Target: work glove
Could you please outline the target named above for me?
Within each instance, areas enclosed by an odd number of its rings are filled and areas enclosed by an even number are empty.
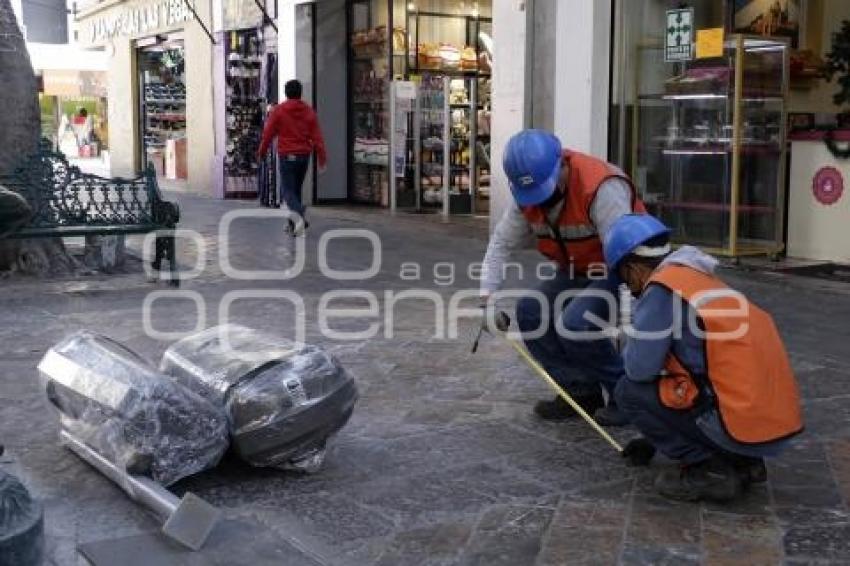
[[[507,332],[510,326],[510,317],[505,313],[501,311],[495,310],[496,306],[492,302],[489,297],[485,296],[481,298],[480,306],[481,326],[482,331],[492,334],[498,334]],[[488,309],[495,309],[491,314]]]
[[[629,441],[622,451],[621,456],[627,460],[629,466],[641,467],[649,465],[656,452],[655,448],[646,438],[640,437]]]
[[[472,349],[472,353],[476,352],[481,338],[484,333],[494,335],[506,331],[510,324],[510,319],[503,313],[499,312],[491,313],[496,316],[489,317],[489,309],[494,308],[488,296],[482,296],[480,303],[480,317],[479,326],[475,333]]]

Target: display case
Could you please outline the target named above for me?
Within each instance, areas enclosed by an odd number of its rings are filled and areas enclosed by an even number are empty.
[[[489,165],[490,81],[492,50],[492,19],[481,15],[479,6],[468,12],[457,11],[455,6],[437,2],[430,5],[408,3],[405,14],[408,32],[404,62],[406,76],[419,81],[421,90],[419,139],[415,141],[422,166],[414,183],[421,187],[420,208],[440,208],[446,214],[487,214],[489,207]]]
[[[783,251],[783,226],[786,148],[785,130],[789,51],[785,41],[731,34],[724,40],[722,56],[664,65],[671,71],[660,92],[641,83],[646,74],[638,72],[637,110],[634,114],[633,135],[632,176],[648,209],[671,227],[674,243],[700,245],[709,252],[732,257],[765,254],[773,256]],[[659,59],[663,52],[656,47],[647,47],[655,50]]]
[[[402,72],[402,60],[404,49],[404,31],[387,25],[391,18],[391,2],[371,0],[354,0],[349,3],[349,65],[350,94],[349,99],[350,165],[351,169],[349,195],[351,200],[358,203],[389,206],[390,137],[389,86],[393,76]]]

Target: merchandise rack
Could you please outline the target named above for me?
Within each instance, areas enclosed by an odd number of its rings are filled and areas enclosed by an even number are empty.
[[[466,15],[424,10],[412,10],[408,4],[405,10],[406,33],[405,52],[405,77],[409,80],[417,76],[422,77],[423,82],[430,77],[444,79],[444,109],[440,109],[442,120],[448,120],[448,133],[443,137],[442,166],[448,156],[448,171],[443,174],[443,199],[448,199],[448,204],[441,203],[444,214],[474,214],[482,212],[490,193],[481,190],[481,179],[489,170],[489,155],[486,160],[478,160],[479,151],[485,141],[489,141],[489,135],[481,135],[478,131],[478,110],[483,110],[486,106],[480,102],[481,79],[489,79],[492,73],[479,69],[482,52],[479,37],[482,27],[492,27],[492,18],[476,15]],[[418,50],[421,43],[420,29],[423,19],[451,20],[464,22],[464,46],[473,46],[475,50],[475,69],[421,67]],[[464,102],[452,102],[449,84],[451,80],[462,80],[464,85]],[[414,173],[417,198],[420,207],[429,205],[422,201],[421,170]],[[424,162],[421,149],[414,146],[410,149]],[[455,110],[465,114],[458,121]],[[416,50],[411,54],[411,41]]]
[[[480,178],[489,174],[489,158],[476,159],[489,141],[489,136],[476,136],[478,113],[484,104],[471,105],[472,90],[478,90],[478,80],[490,78],[490,73],[478,70],[482,49],[478,36],[483,26],[492,26],[492,18],[423,10],[410,10],[409,4],[389,1],[376,11],[376,3],[369,0],[349,0],[347,18],[349,90],[348,137],[349,199],[354,202],[403,208],[418,212],[429,212],[443,209],[444,214],[470,214],[487,206],[488,190],[477,192]],[[463,25],[456,25],[457,36],[452,43],[464,40],[475,49],[476,69],[420,68],[412,58],[411,43],[419,40],[420,21],[430,19],[461,21]],[[421,107],[419,94],[409,107],[404,100],[397,106],[390,96],[396,80],[414,81],[417,89],[430,77],[464,80],[466,93],[464,104],[427,109]],[[453,131],[444,137],[442,127],[445,120],[433,118],[432,114],[448,115],[450,120],[453,112],[464,111],[464,136],[451,138]],[[422,172],[429,172],[432,181],[441,177],[439,187],[452,185],[445,196],[435,203],[432,189],[430,201],[423,200]],[[439,129],[440,149],[423,149],[430,123]],[[380,88],[358,89],[365,75],[383,83]],[[450,160],[449,168],[442,170],[442,161],[446,157]],[[431,160],[423,165],[423,152],[427,152]],[[363,156],[364,141],[369,150],[367,156]],[[403,17],[404,27],[394,25]],[[476,207],[476,197],[482,202]],[[462,52],[464,45],[456,46]]]

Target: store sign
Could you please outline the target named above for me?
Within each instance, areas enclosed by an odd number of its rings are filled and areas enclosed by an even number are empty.
[[[814,176],[812,188],[815,198],[820,204],[827,205],[832,205],[839,201],[843,195],[844,185],[843,177],[840,171],[834,167],[826,166],[818,170]]]
[[[693,57],[694,33],[694,11],[692,7],[683,9],[666,10],[666,28],[664,50],[664,62],[673,62],[690,61]]]
[[[103,16],[95,19],[89,23],[89,39],[91,43],[100,43],[117,36],[132,36],[156,31],[163,28],[169,28],[192,19],[193,15],[185,0],[160,0],[154,2],[139,4],[126,5]]]

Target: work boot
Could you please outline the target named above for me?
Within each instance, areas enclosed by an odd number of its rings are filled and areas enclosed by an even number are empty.
[[[571,406],[558,395],[553,400],[545,401],[539,401],[534,407],[535,414],[541,419],[549,421],[560,421],[579,416]],[[592,415],[598,409],[604,406],[604,400],[600,391],[588,394],[572,396],[576,403],[584,409],[587,413]]]
[[[765,463],[763,458],[757,458],[740,455],[732,455],[728,457],[743,480],[745,485],[766,483],[767,479],[767,472]]]
[[[716,455],[706,460],[693,464],[683,466],[677,470],[668,470],[660,474],[655,481],[655,487],[659,494],[672,500],[694,502],[704,500],[720,502],[727,502],[741,496],[743,488],[742,478],[730,461],[720,456]]]
[[[612,400],[605,406],[596,410],[593,414],[594,420],[599,424],[603,426],[615,427],[619,427],[628,425],[630,421],[624,412],[620,411],[615,402]]]

